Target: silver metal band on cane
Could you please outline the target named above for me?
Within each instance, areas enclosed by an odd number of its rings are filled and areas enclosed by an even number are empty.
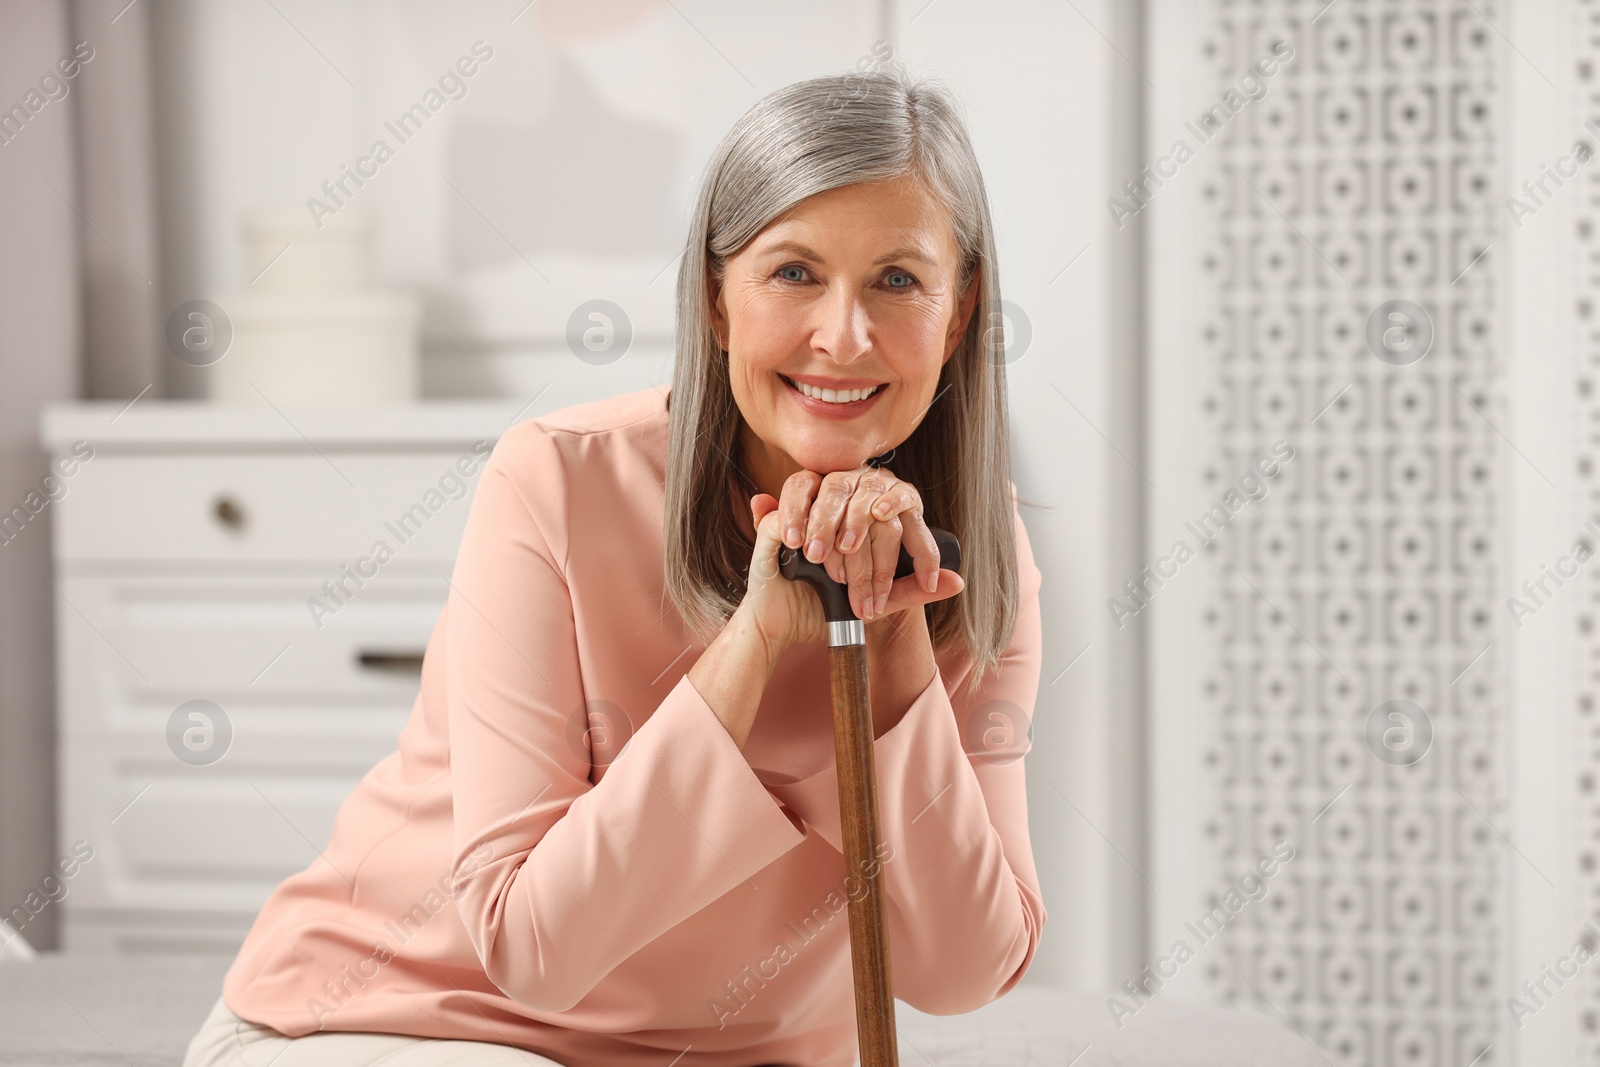
[[[853,645],[865,645],[864,628],[864,622],[860,618],[840,621],[828,621],[829,631],[828,642],[829,646]]]

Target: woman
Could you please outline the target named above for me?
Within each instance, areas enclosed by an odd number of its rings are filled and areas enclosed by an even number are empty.
[[[185,1064],[508,1063],[582,1065],[841,1065],[855,1061],[856,1033],[846,908],[873,876],[885,879],[894,994],[929,1014],[969,1012],[1010,990],[1030,965],[1045,918],[1029,843],[1022,762],[1040,666],[1039,580],[1010,481],[1003,363],[995,330],[999,297],[987,197],[965,129],[944,92],[893,71],[798,82],[761,99],[724,138],[706,172],[679,276],[676,368],[669,394],[651,388],[524,422],[506,431],[483,471],[459,549],[450,594],[426,649],[419,698],[396,752],[375,766],[341,807],[324,857],[280,885],[262,909]],[[844,582],[867,629],[882,839],[871,871],[844,872],[823,617],[812,589],[776,576],[779,544],[801,547]],[[960,537],[965,577],[938,568],[930,524]],[[890,582],[902,542],[916,559],[916,574]]]

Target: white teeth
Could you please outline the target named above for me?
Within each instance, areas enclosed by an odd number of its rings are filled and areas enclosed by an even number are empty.
[[[814,387],[804,383],[792,382],[795,388],[805,395],[830,403],[846,403],[859,400],[872,394],[882,386],[840,391]]]

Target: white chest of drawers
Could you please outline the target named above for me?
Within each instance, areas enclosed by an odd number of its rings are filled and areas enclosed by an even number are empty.
[[[58,733],[58,850],[66,857],[82,841],[93,857],[77,865],[60,898],[63,948],[116,952],[233,951],[267,896],[283,878],[306,867],[326,844],[337,807],[365,772],[391,751],[416,699],[420,655],[441,608],[470,500],[489,449],[520,412],[518,402],[434,402],[401,408],[321,412],[230,409],[190,402],[142,401],[135,405],[84,403],[47,407],[41,433],[57,482],[44,487],[53,525]]]

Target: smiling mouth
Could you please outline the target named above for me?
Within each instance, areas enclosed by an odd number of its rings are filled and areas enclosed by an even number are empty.
[[[857,402],[870,398],[886,388],[888,383],[882,383],[869,389],[843,390],[826,390],[807,385],[803,385],[779,373],[778,376],[793,390],[803,395],[826,403],[845,404]]]

